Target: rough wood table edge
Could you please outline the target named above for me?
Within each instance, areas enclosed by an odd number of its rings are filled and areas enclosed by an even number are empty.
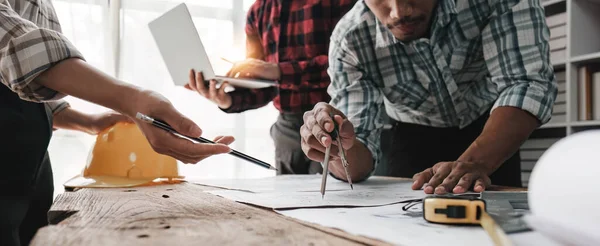
[[[274,215],[292,223],[315,230],[322,232],[332,237],[336,237],[341,239],[348,240],[355,243],[370,245],[392,245],[389,243],[362,235],[357,235],[349,233],[340,229],[325,226],[289,217],[278,213],[272,209],[259,207],[230,200],[207,192],[208,190],[200,188],[201,187],[210,187],[208,186],[196,184],[189,182],[184,182],[176,185],[199,187],[199,191],[203,192],[203,194],[211,196],[217,199],[222,199],[231,202],[236,203],[249,208],[257,208],[261,210],[266,210],[269,214]],[[55,225],[61,226],[61,222],[79,211],[63,210],[50,210],[48,213],[48,218],[51,223],[50,226]],[[487,191],[526,191],[526,188],[491,186]],[[88,189],[80,189],[72,191],[65,191],[65,193],[72,193],[81,192]],[[412,180],[407,178],[385,177],[384,178],[403,180]],[[211,187],[211,188],[222,189],[224,188]],[[94,190],[91,187],[89,190]]]

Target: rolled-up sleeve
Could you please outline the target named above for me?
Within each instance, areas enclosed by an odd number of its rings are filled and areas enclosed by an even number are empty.
[[[51,101],[46,103],[52,112],[53,115],[55,115],[60,112],[69,107],[70,107],[70,105],[67,101],[63,100],[59,100],[55,101]]]
[[[328,73],[331,79],[331,83],[328,88],[328,92],[332,98],[330,104],[337,109],[346,115],[348,119],[354,126],[357,139],[366,146],[372,155],[374,168],[369,175],[370,177],[379,163],[382,156],[380,145],[380,137],[383,126],[383,95],[379,88],[374,84],[373,80],[366,75],[360,67],[359,62],[355,52],[360,52],[358,46],[354,45],[349,45],[344,41],[336,41],[337,37],[332,37],[332,41],[329,54],[329,64]]]
[[[549,30],[545,22],[544,8],[537,1],[522,0],[515,4],[513,0],[502,3],[510,6],[504,6],[505,11],[494,18],[483,31],[482,36],[484,55],[490,75],[491,82],[497,86],[499,96],[491,110],[504,106],[516,107],[528,112],[534,116],[543,124],[550,120],[553,106],[557,92],[557,83],[555,79],[553,68],[550,62],[549,47]]]
[[[61,33],[57,31],[39,27],[30,21],[17,14],[12,8],[4,3],[0,3],[0,81],[13,91],[18,94],[20,98],[30,101],[40,102],[58,99],[64,96],[58,92],[40,85],[36,83],[37,76],[61,61],[70,58],[76,58],[83,59],[82,54]]]

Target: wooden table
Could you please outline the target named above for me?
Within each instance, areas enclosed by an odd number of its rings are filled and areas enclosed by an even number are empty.
[[[204,192],[208,188],[188,183],[130,188],[83,189],[73,192],[66,192],[58,196],[49,213],[50,225],[39,230],[31,245],[241,245],[387,245],[386,243],[364,237],[355,236],[341,231],[285,217],[272,211],[238,203]]]

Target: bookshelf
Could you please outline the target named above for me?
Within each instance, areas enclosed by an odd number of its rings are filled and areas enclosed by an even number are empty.
[[[577,132],[596,129],[600,129],[600,0],[540,0],[545,9],[546,15],[546,21],[550,29],[551,60],[556,74],[559,87],[556,103],[553,109],[553,119],[534,132],[530,138],[521,147],[521,164],[523,185],[527,186],[529,176],[539,157],[546,150],[554,143],[562,138]]]

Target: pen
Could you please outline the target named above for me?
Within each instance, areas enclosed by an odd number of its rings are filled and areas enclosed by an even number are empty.
[[[135,117],[145,122],[169,132],[185,138],[203,143],[208,143],[215,144],[215,142],[209,140],[202,137],[190,137],[179,133],[166,123],[157,119],[148,116],[138,112]],[[276,168],[265,162],[240,152],[232,149],[232,152],[228,153],[235,156],[253,163],[262,167],[272,170],[277,170]]]
[[[228,60],[228,59],[221,57],[222,60],[231,64],[234,64],[234,62]]]

